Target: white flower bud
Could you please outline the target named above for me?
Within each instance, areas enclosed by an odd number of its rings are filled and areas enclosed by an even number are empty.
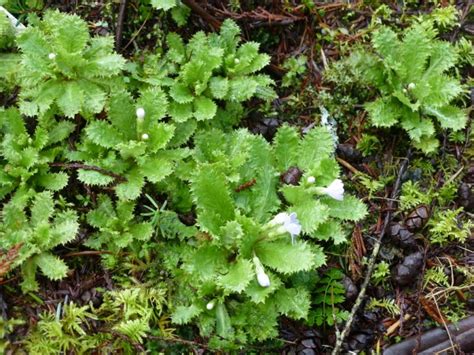
[[[269,287],[270,285],[270,280],[268,276],[265,272],[264,268],[262,264],[257,256],[253,256],[253,261],[255,266],[255,270],[257,278],[258,284],[262,287]]]
[[[144,119],[145,115],[145,110],[141,107],[137,109],[136,112],[137,119],[142,120]]]
[[[408,89],[409,90],[413,90],[416,86],[416,84],[412,82],[413,83],[409,83],[407,87]]]
[[[54,60],[56,58],[56,54],[54,53],[49,53],[48,57],[50,60]]]
[[[234,61],[235,64],[239,64],[240,62],[241,61],[237,58],[235,58]]]
[[[307,179],[307,183],[310,184],[314,184],[316,180],[314,176],[309,176]]]
[[[258,273],[257,276],[257,280],[260,286],[265,288],[270,286],[270,280],[268,276],[265,272],[261,271],[263,272]]]
[[[142,134],[141,138],[143,139],[141,140],[148,140],[149,139],[149,135],[147,133],[143,133],[145,134]]]
[[[407,89],[405,87],[404,89],[403,87],[402,92],[406,94],[407,93]]]
[[[208,310],[212,310],[213,309],[215,305],[215,301],[213,300],[209,302],[208,302],[206,306],[207,311]]]

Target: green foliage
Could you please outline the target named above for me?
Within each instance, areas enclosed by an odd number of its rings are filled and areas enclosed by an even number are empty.
[[[305,55],[301,55],[297,57],[290,57],[284,62],[283,67],[286,71],[282,81],[282,87],[289,87],[297,84],[301,76],[307,71],[306,64],[308,59]]]
[[[22,290],[27,291],[37,290],[38,286],[35,278],[36,270],[39,268],[45,276],[52,280],[57,280],[65,277],[68,269],[63,261],[50,252],[55,246],[62,245],[74,239],[79,227],[77,213],[72,210],[59,210],[51,192],[47,191],[39,193],[30,190],[19,193],[3,206],[0,229],[1,247],[7,250],[17,245],[21,245],[20,251],[12,266],[21,266],[23,275]]]
[[[437,244],[444,245],[450,242],[464,243],[471,234],[471,231],[474,227],[474,223],[469,219],[466,220],[461,217],[462,208],[458,208],[460,209],[452,210],[438,211],[429,222],[429,227],[430,241]]]
[[[222,25],[219,34],[206,35],[202,32],[196,33],[187,44],[175,33],[170,33],[167,37],[168,50],[165,56],[157,62],[152,62],[145,69],[145,81],[161,88],[166,92],[169,103],[168,112],[174,122],[179,123],[191,120],[206,121],[216,118],[224,125],[237,123],[243,110],[241,103],[255,97],[265,99],[273,98],[275,94],[271,88],[272,81],[267,75],[255,74],[269,63],[268,55],[259,53],[259,43],[249,42],[239,45],[240,28],[232,21],[227,19]]]
[[[337,306],[345,301],[345,289],[341,282],[344,276],[341,270],[333,268],[327,271],[322,278],[318,280],[315,289],[315,295],[313,298],[316,308],[311,311],[308,324],[320,326],[326,324],[331,326],[347,319],[349,315],[349,311],[342,310]]]
[[[15,31],[11,23],[6,14],[2,11],[0,11],[0,50],[3,50],[8,48],[12,46],[14,39],[15,35]]]
[[[22,54],[20,73],[21,73],[20,112],[28,116],[43,115],[50,109],[72,119],[77,113],[86,116],[101,112],[104,106],[108,95],[114,86],[120,86],[120,80],[119,75],[124,67],[125,61],[120,55],[113,53],[113,39],[109,37],[100,37],[90,38],[86,22],[77,16],[65,14],[58,11],[46,11],[42,21],[36,21],[35,26],[28,27],[18,38],[18,45]]]
[[[447,72],[454,67],[458,59],[457,51],[450,43],[436,39],[437,33],[430,20],[414,24],[404,32],[401,40],[391,28],[381,27],[372,34],[372,52],[358,52],[351,57],[351,62],[356,71],[360,72],[365,81],[376,88],[380,95],[375,101],[365,104],[373,125],[380,127],[390,127],[398,124],[407,131],[414,145],[426,153],[432,153],[439,144],[435,137],[436,130],[435,123],[444,129],[460,130],[465,127],[467,116],[462,109],[452,104],[453,100],[459,96],[463,90],[459,80]]]
[[[30,189],[58,191],[65,187],[68,182],[68,175],[61,172],[52,172],[49,164],[55,161],[61,154],[64,149],[61,145],[74,129],[74,124],[64,121],[57,121],[51,117],[46,117],[39,121],[33,134],[28,133],[26,123],[17,110],[12,108],[6,110],[0,109],[0,132],[2,140],[0,147],[0,199],[18,190]]]
[[[311,303],[309,290],[303,285],[292,288],[287,279],[300,272],[313,270],[325,263],[324,251],[314,242],[333,238],[339,243],[344,240],[341,224],[344,220],[358,220],[366,214],[365,206],[351,196],[345,196],[341,202],[326,196],[324,188],[338,177],[339,171],[332,155],[334,147],[331,136],[326,128],[313,128],[301,139],[295,129],[285,126],[278,131],[272,146],[262,138],[241,130],[226,134],[217,130],[202,131],[195,138],[195,161],[188,172],[192,199],[196,206],[198,232],[185,243],[181,243],[164,251],[165,262],[177,285],[179,303],[174,306],[173,321],[179,324],[197,322],[200,326],[202,335],[225,338],[227,345],[265,339],[274,335],[277,317],[281,314],[294,318],[307,318]],[[295,211],[300,225],[304,234],[311,238],[306,241],[290,239],[289,229],[276,221],[281,215],[271,218],[282,209],[288,215]],[[280,185],[278,176],[291,166],[298,166],[305,174],[298,185]],[[269,321],[251,333],[251,320],[260,312]],[[245,182],[254,181],[249,188],[240,188]],[[311,174],[316,182],[306,181]],[[278,191],[282,192],[284,200],[279,196]]]
[[[114,204],[108,195],[99,195],[96,209],[90,211],[87,215],[87,220],[88,224],[98,230],[88,238],[85,244],[91,248],[100,250],[104,248],[112,253],[116,254],[123,249],[134,246],[132,244],[142,243],[150,239],[153,233],[153,228],[150,222],[136,222],[134,213],[135,203],[128,201],[119,201]]]
[[[105,352],[113,352],[121,350],[125,353],[132,353],[135,349],[134,345],[143,343],[144,339],[150,332],[153,325],[166,332],[166,328],[161,321],[162,309],[165,303],[165,290],[160,288],[135,286],[127,289],[106,292],[101,306],[97,308],[87,305],[80,307],[73,303],[59,304],[55,314],[45,312],[41,315],[40,320],[25,340],[27,352],[34,354],[47,354],[67,352],[72,352],[81,354],[91,352],[100,348]],[[107,327],[98,329],[91,323],[98,320],[106,323]]]
[[[405,211],[412,209],[420,205],[429,205],[434,197],[431,190],[427,191],[422,190],[418,182],[414,182],[410,180],[406,182],[402,185],[402,189],[400,199],[400,208]]]
[[[387,280],[390,275],[390,265],[385,261],[380,261],[375,267],[374,271],[372,275],[372,279],[375,285],[378,285],[382,283]]]
[[[387,311],[391,318],[397,318],[400,314],[401,313],[400,308],[395,302],[395,300],[386,298],[379,299],[373,298],[371,298],[367,306],[368,311],[369,310],[375,310],[373,309],[381,308]]]

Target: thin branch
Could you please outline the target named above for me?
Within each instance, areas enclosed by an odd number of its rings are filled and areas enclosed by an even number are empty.
[[[114,178],[119,182],[126,182],[127,180],[126,178],[120,175],[104,169],[96,166],[87,165],[79,163],[61,163],[57,162],[48,164],[52,167],[61,167],[67,169],[79,169],[95,171],[100,173],[104,175],[110,176]]]
[[[182,0],[182,3],[189,7],[190,8],[197,14],[210,24],[214,29],[215,30],[219,30],[221,25],[220,21],[218,20],[207,12],[193,0]]]
[[[116,34],[115,39],[116,48],[117,52],[120,52],[122,40],[123,26],[124,20],[127,1],[128,0],[121,0],[120,3],[119,12],[117,22]]]
[[[359,309],[365,296],[366,290],[371,279],[373,271],[374,271],[377,257],[381,246],[381,241],[384,236],[391,219],[392,211],[394,202],[393,200],[397,198],[400,188],[402,176],[407,168],[411,154],[411,150],[409,150],[406,159],[400,167],[397,178],[392,191],[391,198],[388,203],[387,213],[385,217],[383,226],[379,235],[375,242],[372,252],[366,275],[357,298],[353,306],[350,314],[343,330],[342,330],[337,338],[335,346],[332,352],[332,355],[339,355],[343,343],[351,328],[355,315]]]

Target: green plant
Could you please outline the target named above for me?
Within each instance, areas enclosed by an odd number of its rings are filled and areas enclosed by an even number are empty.
[[[170,33],[167,37],[168,50],[165,56],[157,62],[153,61],[144,68],[144,81],[161,88],[167,93],[169,103],[168,112],[174,122],[178,123],[187,122],[191,120],[202,121],[212,120],[215,116],[220,123],[213,122],[214,127],[219,124],[224,125],[235,124],[239,120],[243,110],[241,103],[253,97],[265,99],[273,98],[275,94],[270,86],[273,82],[267,75],[255,74],[269,63],[269,55],[259,53],[259,44],[255,42],[249,42],[239,45],[240,28],[232,21],[227,19],[221,26],[220,33],[207,35],[202,32],[196,33],[186,45],[176,33]]]
[[[375,285],[378,285],[382,283],[387,280],[387,279],[390,274],[390,264],[389,264],[385,261],[380,261],[375,267],[374,271],[372,275],[372,279]]]
[[[55,201],[51,192],[47,191],[36,193],[32,190],[22,191],[15,195],[9,202],[4,205],[2,212],[2,221],[0,228],[1,246],[5,249],[9,249],[17,245],[21,245],[18,257],[14,260],[12,267],[21,265],[23,278],[22,287],[24,291],[35,291],[38,287],[35,275],[38,267],[44,275],[53,280],[57,280],[65,277],[68,269],[65,263],[51,252],[54,247],[64,244],[74,239],[79,227],[77,213],[71,209],[62,211],[55,208],[58,201]]]
[[[21,83],[20,101],[19,105],[21,113],[28,116],[43,115],[50,109],[72,119],[78,113],[87,117],[102,111],[108,95],[114,86],[121,86],[123,82],[119,75],[124,67],[125,61],[121,56],[113,52],[113,39],[109,37],[100,37],[90,38],[87,23],[78,16],[65,14],[58,11],[46,11],[42,21],[34,20],[32,25],[20,34],[17,41],[22,54],[21,67],[19,71]]]
[[[99,195],[96,208],[87,213],[87,222],[93,227],[97,229],[97,232],[92,234],[84,244],[94,249],[100,250],[104,248],[114,254],[128,247],[133,249],[133,245],[137,250],[137,243],[139,245],[145,241],[149,240],[153,233],[153,229],[151,223],[145,222],[136,222],[134,213],[135,205],[132,201],[118,201],[114,204],[108,195]],[[109,263],[110,268],[114,259],[106,257]]]
[[[420,205],[429,205],[434,197],[435,197],[430,189],[427,191],[422,190],[419,183],[410,180],[405,182],[402,186],[402,190],[400,198],[400,208],[405,211],[412,209]]]
[[[390,127],[398,124],[407,131],[414,145],[426,153],[433,152],[438,145],[435,135],[436,129],[433,119],[444,129],[460,130],[465,127],[467,116],[461,108],[451,104],[463,90],[459,81],[456,77],[449,75],[448,70],[455,66],[458,56],[455,47],[448,42],[435,39],[437,33],[430,21],[414,24],[404,32],[401,40],[393,30],[387,27],[381,27],[372,34],[372,53],[366,52],[358,52],[352,55],[351,63],[367,82],[375,87],[381,96],[374,101],[366,104],[366,109],[373,124],[379,127]]]
[[[0,198],[4,198],[9,194],[14,193],[18,190],[29,189],[59,191],[68,184],[68,175],[61,172],[53,172],[50,164],[63,154],[63,149],[61,145],[74,129],[74,124],[66,121],[57,121],[52,117],[44,117],[37,125],[33,134],[29,134],[25,121],[16,109],[12,108],[6,110],[0,109],[0,132],[2,140],[0,147]]]
[[[304,55],[300,55],[297,57],[291,57],[286,60],[282,66],[286,71],[282,81],[282,87],[289,87],[297,84],[300,77],[302,75],[307,71],[306,65],[307,61],[307,57]]]
[[[99,171],[79,168],[78,175],[79,180],[86,184],[98,186],[105,186],[117,181],[115,191],[118,197],[123,200],[134,200],[139,197],[146,182],[156,183],[172,173],[176,161],[190,154],[186,149],[166,150],[173,137],[175,129],[175,125],[158,121],[164,114],[164,107],[157,106],[163,98],[164,93],[158,89],[151,89],[143,92],[136,105],[128,93],[122,92],[112,96],[108,106],[108,119],[91,121],[84,129],[81,143],[77,145],[77,150],[69,152],[68,157],[72,160],[81,161],[87,165],[99,167]],[[141,106],[134,112],[137,105]]]
[[[470,235],[471,231],[474,227],[474,223],[470,220],[463,220],[460,215],[463,210],[462,208],[457,208],[459,209],[451,210],[437,211],[433,217],[428,223],[430,240],[433,243],[444,245],[450,242],[464,243]]]
[[[9,19],[6,14],[2,11],[0,11],[0,50],[3,50],[7,49],[13,45],[13,43],[15,35],[15,31]]]
[[[400,314],[401,313],[400,308],[395,302],[395,300],[386,298],[379,299],[373,298],[371,298],[369,304],[367,305],[367,309],[369,310],[373,310],[377,308],[381,308],[386,310],[392,318],[397,318]]]
[[[190,182],[191,195],[196,207],[198,233],[184,242],[167,246],[163,253],[165,264],[175,280],[177,293],[172,317],[173,323],[184,324],[194,321],[199,325],[202,335],[211,336],[210,343],[214,346],[241,346],[250,341],[263,340],[276,335],[277,318],[281,313],[293,318],[306,318],[310,305],[309,291],[302,285],[291,287],[288,281],[291,276],[302,271],[313,270],[325,262],[324,252],[314,241],[332,239],[339,243],[345,239],[340,221],[360,219],[366,214],[365,207],[356,199],[350,196],[342,196],[342,182],[338,179],[339,169],[332,156],[333,142],[327,128],[314,128],[301,139],[295,129],[285,126],[278,131],[272,146],[262,138],[241,130],[228,134],[215,130],[201,132],[195,139],[195,162],[182,173]],[[299,183],[279,186],[278,176],[292,167],[297,167],[304,173]],[[300,232],[308,235],[308,241],[295,239]],[[256,319],[265,319],[264,323],[255,323]],[[285,200],[277,195],[279,189]]]
[[[437,266],[426,270],[424,277],[424,286],[422,287],[426,288],[429,285],[434,284],[439,286],[448,287],[450,286],[450,281],[449,283],[448,277],[444,271],[444,267],[440,266]]]
[[[186,23],[188,18],[191,11],[189,7],[185,6],[180,0],[150,0],[151,6],[156,9],[166,11],[164,12],[171,10],[171,16],[176,23],[180,26],[184,26]]]
[[[308,324],[320,326],[326,324],[331,326],[341,322],[347,319],[349,315],[348,311],[340,309],[337,305],[339,305],[345,301],[345,289],[341,282],[344,276],[341,270],[333,268],[328,270],[321,279],[318,280],[315,288],[313,301],[316,306],[316,308],[310,312]]]

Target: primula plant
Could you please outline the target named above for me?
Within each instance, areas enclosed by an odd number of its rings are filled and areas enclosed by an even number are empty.
[[[51,192],[47,191],[35,194],[32,190],[18,192],[13,199],[3,206],[0,230],[1,244],[2,248],[9,249],[17,245],[21,245],[18,257],[14,261],[12,267],[21,265],[23,277],[22,290],[27,291],[35,291],[38,287],[35,275],[38,268],[51,280],[57,280],[65,277],[68,269],[65,263],[51,252],[54,247],[65,244],[75,238],[79,227],[77,214],[74,210],[58,208]]]
[[[43,114],[52,108],[58,113],[70,118],[79,113],[86,116],[101,112],[111,88],[115,86],[120,86],[122,78],[118,75],[124,67],[125,61],[121,56],[113,52],[114,43],[112,37],[99,37],[91,38],[88,29],[86,22],[77,16],[64,14],[57,11],[47,11],[42,21],[37,20],[19,36],[18,42],[22,55],[20,74],[21,78],[20,109],[23,114],[30,116]]]
[[[463,92],[459,79],[450,72],[458,60],[458,54],[455,47],[448,42],[436,39],[437,32],[434,28],[431,21],[425,21],[413,25],[404,31],[401,40],[395,31],[387,27],[381,27],[374,32],[372,38],[372,52],[358,52],[352,56],[350,62],[368,83],[376,88],[380,95],[375,101],[365,104],[372,123],[379,127],[389,127],[398,125],[407,131],[414,145],[426,153],[431,153],[437,148],[438,142],[435,136],[438,126],[444,129],[459,130],[465,127],[467,119],[467,114],[452,102]]]
[[[167,37],[168,50],[162,59],[152,61],[145,66],[144,81],[162,88],[166,91],[169,102],[168,112],[174,122],[186,122],[190,120],[207,121],[216,117],[222,125],[237,124],[244,109],[241,103],[254,97],[265,99],[273,98],[275,94],[271,86],[274,82],[266,75],[256,73],[269,64],[269,55],[259,53],[259,43],[249,42],[239,45],[240,28],[232,21],[227,19],[222,25],[220,33],[207,35],[203,32],[198,32],[185,44],[178,34],[170,33]],[[166,101],[162,100],[158,102],[160,106],[166,105]],[[214,126],[220,124],[213,121]]]
[[[299,272],[313,270],[325,263],[325,254],[318,241],[333,238],[337,244],[346,240],[341,223],[346,220],[359,220],[367,213],[364,205],[352,196],[344,195],[343,183],[338,178],[339,170],[333,156],[333,141],[327,128],[314,128],[302,138],[295,129],[285,126],[280,129],[272,145],[242,129],[229,135],[217,130],[203,132],[195,137],[195,161],[189,179],[192,197],[196,206],[198,233],[183,242],[167,246],[164,253],[165,263],[174,277],[178,293],[172,319],[179,324],[197,321],[203,336],[211,336],[211,345],[240,347],[249,341],[262,340],[275,336],[278,316],[282,314],[295,319],[306,318],[311,303],[309,290],[302,285],[292,286],[292,277]],[[298,169],[303,176],[292,185],[281,184],[279,177],[290,169]]]

